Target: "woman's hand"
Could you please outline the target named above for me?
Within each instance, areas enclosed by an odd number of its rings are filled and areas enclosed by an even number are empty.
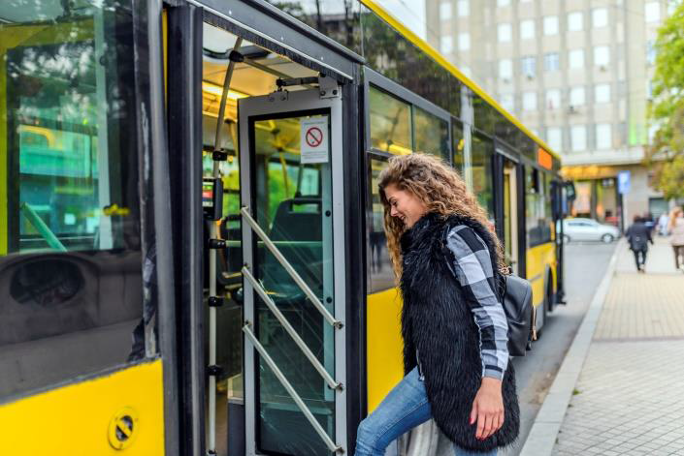
[[[479,441],[487,438],[502,427],[504,420],[504,409],[501,389],[502,381],[497,379],[488,377],[483,377],[481,385],[474,400],[470,416],[470,424],[472,425],[477,422],[476,437]]]

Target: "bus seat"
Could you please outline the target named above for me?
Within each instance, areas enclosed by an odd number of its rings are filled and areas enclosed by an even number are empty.
[[[269,236],[287,260],[315,293],[320,296],[322,292],[322,226],[322,203],[320,198],[314,197],[301,197],[282,201],[276,211]],[[272,254],[263,251],[264,281],[268,289],[286,297],[287,302],[303,294]]]

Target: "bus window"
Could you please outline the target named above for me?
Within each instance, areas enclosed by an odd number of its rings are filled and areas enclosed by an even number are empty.
[[[494,215],[493,194],[492,171],[493,141],[480,134],[477,133],[473,135],[472,150],[472,170],[473,186],[472,191],[477,197],[480,204],[487,211],[489,219],[493,220]]]
[[[394,277],[387,247],[386,236],[384,230],[384,210],[380,198],[378,184],[378,178],[381,171],[388,166],[386,159],[378,159],[370,157],[369,187],[367,221],[369,246],[368,285],[369,293],[374,293],[386,290],[394,287]]]
[[[465,146],[465,137],[462,122],[459,121],[452,118],[452,134],[453,156],[453,166],[464,178],[465,154],[466,149]]]
[[[414,117],[413,120],[415,143],[414,150],[439,156],[448,162],[450,160],[449,156],[448,131],[449,126],[448,122],[437,117],[418,107],[413,107],[413,113]]]
[[[545,179],[543,172],[535,168],[525,167],[525,192],[526,202],[525,206],[526,218],[527,242],[528,247],[532,247],[550,241],[553,223],[551,209],[550,179]]]
[[[371,147],[378,150],[398,155],[408,154],[412,152],[411,115],[411,106],[404,102],[370,85],[369,94]]]
[[[2,14],[15,22],[0,24],[0,146],[3,159],[0,168],[0,210],[0,373],[0,397],[42,388],[146,356],[143,296],[138,163],[138,131],[136,78],[146,79],[146,74],[134,72],[133,19],[129,0],[115,3],[87,2],[73,9],[51,0],[39,0],[29,3],[9,3]],[[148,322],[154,315],[146,313]]]

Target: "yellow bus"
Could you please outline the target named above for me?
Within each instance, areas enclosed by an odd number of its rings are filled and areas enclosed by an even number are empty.
[[[534,329],[540,330],[555,304],[562,301],[562,237],[554,232],[563,211],[559,156],[461,72],[372,0],[279,2],[260,0],[40,0],[6,3],[0,15],[0,426],[0,455],[104,455],[320,455],[353,453],[357,425],[402,377],[400,322],[401,301],[394,284],[385,243],[376,178],[392,155],[431,152],[459,170],[486,209],[502,240],[511,269],[534,284]]]

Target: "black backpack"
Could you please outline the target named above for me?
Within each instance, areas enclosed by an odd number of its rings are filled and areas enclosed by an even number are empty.
[[[532,318],[532,288],[530,282],[513,274],[507,275],[503,274],[499,274],[500,280],[500,294],[507,319],[508,325],[508,348],[510,356],[525,356],[530,346]]]

